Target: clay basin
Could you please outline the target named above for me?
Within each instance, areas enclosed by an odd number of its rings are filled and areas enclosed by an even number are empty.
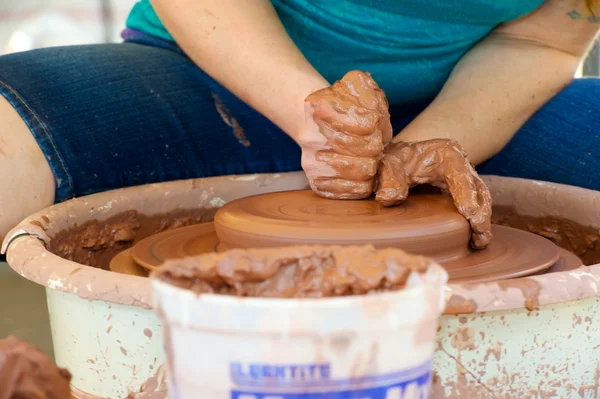
[[[160,231],[211,220],[216,210],[226,202],[245,196],[268,192],[307,188],[303,173],[233,176],[173,182],[113,191],[69,201],[52,207],[31,216],[10,232],[2,246],[10,266],[21,275],[46,287],[57,364],[74,372],[73,384],[77,398],[94,396],[120,398],[164,378],[163,369],[162,331],[157,317],[151,309],[151,287],[148,278],[110,272],[104,269],[112,257],[145,237]],[[588,266],[569,271],[556,267],[543,274],[524,278],[477,284],[450,284],[447,288],[447,309],[440,321],[434,367],[434,398],[453,397],[538,397],[581,398],[600,397],[600,268],[597,252],[600,223],[600,193],[572,187],[527,180],[487,177],[486,181],[494,197],[496,222],[536,231],[579,255]],[[533,219],[548,218],[539,229]]]

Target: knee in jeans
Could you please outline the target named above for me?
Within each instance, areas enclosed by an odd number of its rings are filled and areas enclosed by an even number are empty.
[[[580,98],[592,98],[596,99],[596,100],[600,98],[600,78],[578,78],[580,79],[575,79],[556,96],[567,97],[582,99]]]

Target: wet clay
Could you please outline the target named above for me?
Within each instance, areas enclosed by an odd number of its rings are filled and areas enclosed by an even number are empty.
[[[215,228],[222,249],[277,247],[295,245],[357,245],[370,244],[378,248],[399,248],[407,252],[433,257],[438,263],[465,257],[469,252],[470,225],[456,210],[450,197],[438,194],[414,194],[400,206],[390,208],[381,206],[373,198],[359,201],[332,200],[320,197],[309,190],[273,193],[239,199],[228,203],[218,210],[215,219]]]
[[[375,199],[384,206],[391,206],[403,203],[408,197],[410,188],[418,185],[427,184],[438,188],[452,196],[455,205],[460,214],[468,220],[472,229],[471,244],[476,249],[486,248],[492,241],[491,221],[492,207],[492,197],[487,187],[468,160],[465,150],[455,141],[444,139],[436,139],[420,142],[406,142],[390,143],[385,149],[378,173],[378,186]]]
[[[566,219],[551,217],[533,217],[518,214],[512,207],[494,207],[494,211],[492,219],[493,223],[512,227],[530,232],[539,235],[548,239],[558,246],[576,255],[580,258],[584,265],[591,265],[600,263],[600,233],[597,228],[582,225]]]
[[[156,375],[151,376],[145,383],[144,382],[137,393],[130,393],[126,399],[167,399],[167,380],[166,371],[164,366],[160,366],[155,374]]]
[[[473,313],[477,311],[478,306],[476,302],[472,299],[467,299],[459,295],[453,294],[447,301],[446,308],[443,314],[464,314]]]
[[[190,210],[151,216],[142,215],[135,211],[127,211],[103,221],[94,220],[59,232],[52,236],[47,245],[49,250],[60,257],[90,266],[108,269],[109,261],[118,253],[156,232],[160,232],[175,227],[190,225],[212,219],[213,210]],[[499,224],[509,226],[534,233],[550,239],[559,246],[578,255],[586,265],[600,263],[600,241],[597,229],[580,225],[569,220],[548,217],[538,218],[520,215],[511,208],[505,207],[494,207],[493,222]],[[432,191],[412,189],[426,194]]]
[[[222,249],[278,247],[293,245],[360,245],[369,244],[379,248],[398,248],[411,253],[430,256],[448,270],[452,282],[479,282],[518,277],[545,270],[554,264],[559,258],[558,248],[549,241],[532,234],[503,227],[494,228],[500,236],[485,250],[469,250],[470,227],[466,220],[455,208],[450,197],[439,193],[430,195],[416,189],[402,204],[395,207],[384,207],[372,198],[359,201],[333,200],[320,197],[309,190],[273,193],[239,199],[223,206],[215,216],[215,229]],[[492,230],[490,225],[486,232],[491,238]],[[489,224],[489,211],[484,215]]]
[[[174,259],[204,254],[216,250],[218,242],[213,223],[208,222],[167,231],[147,237],[135,245],[131,250],[131,256],[133,261],[147,270],[153,270],[160,266],[168,259]]]
[[[102,221],[92,220],[59,232],[52,236],[46,247],[49,251],[63,258],[85,265],[108,270],[111,259],[121,252],[147,237],[164,231],[209,221],[213,219],[216,209],[191,209],[150,216],[141,214],[134,210],[124,212]]]
[[[112,272],[143,277],[148,277],[148,271],[137,263],[131,255],[131,247],[114,256],[111,260],[109,266],[109,270]]]
[[[352,71],[329,87],[312,93],[305,99],[306,129],[299,139],[303,149],[302,166],[308,177],[311,189],[320,196],[335,199],[367,199],[376,188],[378,201],[385,206],[398,205],[407,199],[410,187],[423,184],[430,184],[451,194],[460,213],[470,222],[473,232],[471,243],[474,248],[481,249],[487,247],[492,240],[491,225],[491,194],[468,160],[465,150],[454,140],[440,139],[407,143],[403,142],[389,143],[392,137],[392,130],[386,96],[369,74],[361,71]]]
[[[153,276],[167,283],[199,293],[211,293],[242,296],[283,298],[310,297],[316,298],[337,296],[358,295],[387,290],[395,290],[403,288],[412,273],[425,273],[433,263],[430,259],[420,256],[409,255],[398,249],[377,250],[371,246],[338,247],[330,246],[292,247],[263,249],[233,250],[222,253],[215,253],[166,262]]]
[[[299,137],[302,148],[302,166],[307,175],[311,188],[320,196],[339,199],[360,199],[369,197],[373,192],[375,176],[384,145],[392,139],[392,129],[386,96],[369,74],[361,71],[351,71],[330,87],[317,91],[308,96],[305,101],[305,109],[307,130]]]
[[[71,375],[68,371],[57,367],[45,354],[35,347],[14,337],[10,337],[0,341],[0,399],[25,399],[29,398],[44,399],[71,399],[70,385]]]
[[[537,235],[503,226],[494,226],[495,241],[484,251],[470,251],[463,257],[440,263],[447,269],[450,282],[483,282],[528,275],[541,272],[551,266],[561,270],[572,270],[582,264],[574,255],[567,252],[559,259],[561,252],[553,243]],[[221,252],[222,248],[218,241],[211,222],[164,232],[147,238],[133,247],[132,252],[137,262],[148,270],[156,269],[169,259],[177,259],[209,253],[216,249]],[[121,252],[111,262],[111,270],[131,273],[136,272],[134,260]],[[305,245],[306,242],[298,240],[297,245]],[[265,230],[257,228],[255,230]]]
[[[487,249],[471,251],[468,256],[455,260],[442,263],[448,272],[450,281],[454,283],[469,283],[493,281],[526,276],[548,269],[559,261],[561,253],[558,247],[551,242],[534,234],[505,226],[493,226],[494,240]]]
[[[539,307],[539,296],[541,289],[540,283],[534,280],[526,278],[522,279],[506,280],[499,281],[498,285],[502,290],[506,290],[512,288],[520,290],[522,294],[525,299],[525,308],[531,311]]]

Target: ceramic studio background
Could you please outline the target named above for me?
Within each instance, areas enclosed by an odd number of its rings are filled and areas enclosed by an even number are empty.
[[[4,54],[37,48],[61,45],[113,42],[120,42],[120,32],[123,28],[127,15],[135,0],[0,0],[0,54]],[[12,271],[2,258],[0,265],[0,330],[0,338],[13,334],[38,346],[48,355],[53,358],[53,352],[45,293],[43,287],[30,282]]]
[[[36,48],[60,45],[114,42],[121,40],[119,35],[128,13],[135,0],[0,0],[0,54],[22,51]]]

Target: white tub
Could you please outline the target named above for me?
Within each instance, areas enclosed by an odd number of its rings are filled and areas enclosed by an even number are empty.
[[[98,194],[57,205],[29,217],[8,235],[3,245],[10,266],[21,275],[47,287],[56,356],[60,366],[69,368],[74,374],[73,385],[79,390],[102,397],[120,398],[130,391],[137,391],[143,383],[155,376],[156,367],[164,363],[158,319],[151,310],[151,281],[142,277],[119,275],[61,258],[46,250],[58,232],[94,219],[105,220],[129,210],[137,209],[147,215],[164,214],[184,209],[205,209],[209,218],[214,209],[235,198],[259,193],[308,187],[302,173],[277,175],[221,177],[161,184]],[[449,285],[446,293],[448,306],[440,324],[434,361],[434,398],[452,397],[459,398],[514,397],[599,398],[600,372],[600,299],[600,264],[579,270],[555,273],[502,282],[473,285]],[[572,187],[524,180],[488,177],[487,181],[496,204],[515,206],[523,215],[564,217],[600,229],[600,193]],[[174,227],[190,221],[184,220],[168,226]],[[145,334],[146,329],[153,331],[151,340]],[[537,310],[528,311],[526,305]]]
[[[431,390],[431,371],[438,317],[445,308],[444,288],[448,272],[433,262],[426,273],[409,276],[407,287],[398,291],[369,295],[311,299],[239,298],[228,296],[196,293],[170,285],[158,280],[153,281],[155,307],[163,322],[170,380],[169,390],[176,399],[224,399],[247,399],[288,398],[325,399],[333,397],[398,397],[413,399],[428,397]]]

